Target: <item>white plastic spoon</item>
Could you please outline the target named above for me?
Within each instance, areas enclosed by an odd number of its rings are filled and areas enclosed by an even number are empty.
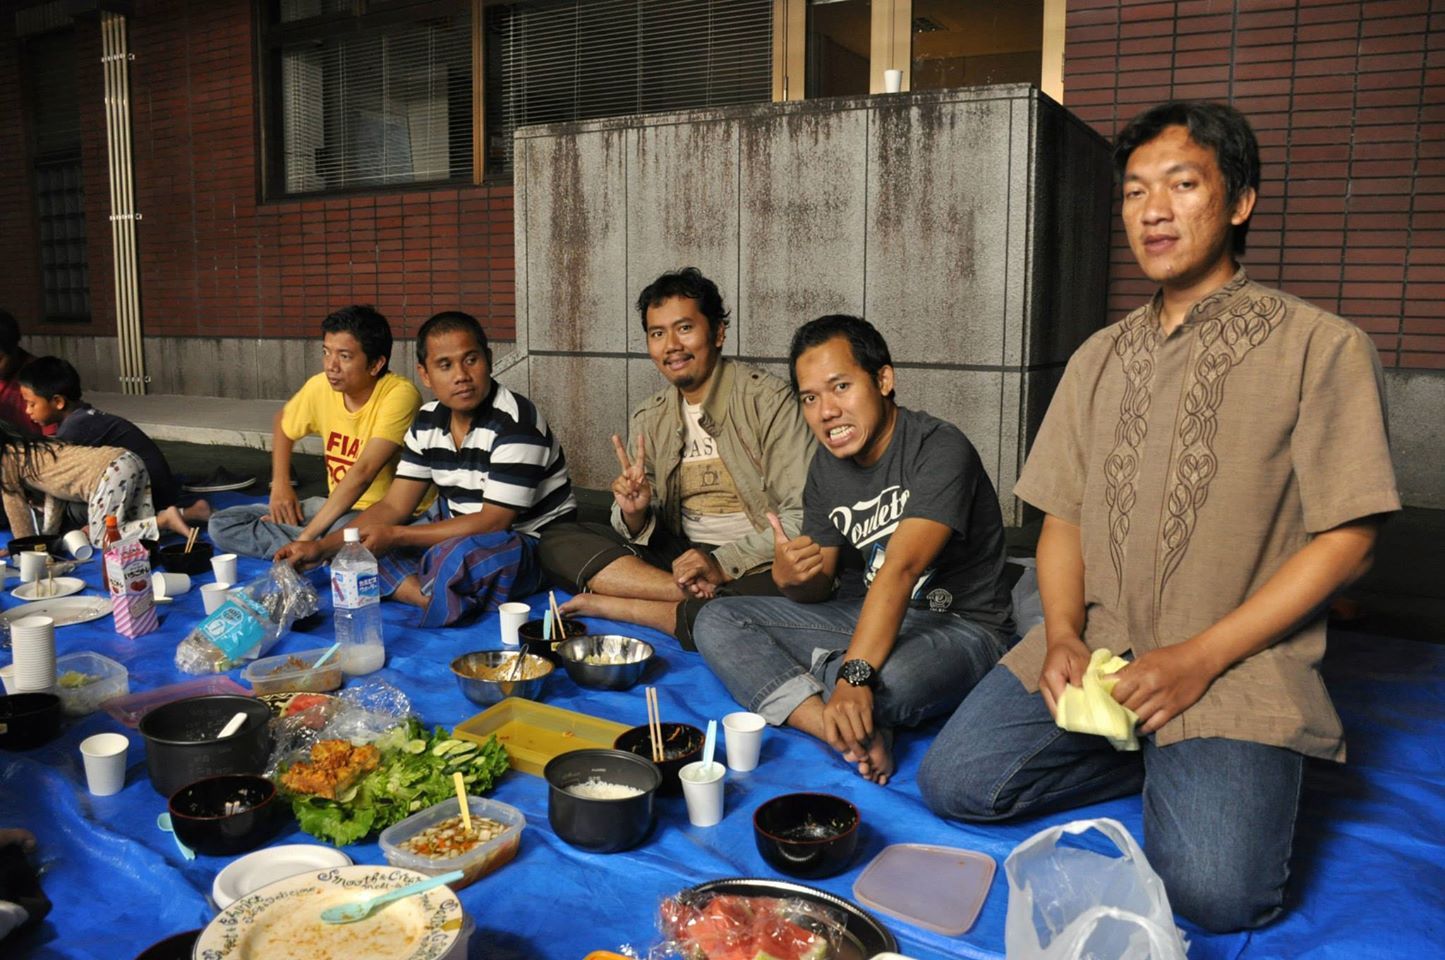
[[[243,711],[237,713],[230,719],[217,736],[217,739],[224,739],[236,733],[241,727],[247,719],[247,714]]]

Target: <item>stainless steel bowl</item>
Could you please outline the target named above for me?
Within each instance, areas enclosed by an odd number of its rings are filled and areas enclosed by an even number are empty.
[[[482,706],[490,706],[509,696],[533,700],[537,699],[548,675],[555,669],[554,665],[542,657],[511,651],[480,651],[462,654],[451,663],[451,669],[463,694],[471,701]],[[524,661],[518,672],[529,679],[507,680],[518,656],[524,656]]]
[[[641,679],[654,654],[654,648],[644,641],[620,635],[585,635],[565,641],[557,646],[556,652],[567,674],[580,686],[597,689],[622,690],[631,688]],[[602,657],[614,662],[603,664],[585,662],[587,657]]]

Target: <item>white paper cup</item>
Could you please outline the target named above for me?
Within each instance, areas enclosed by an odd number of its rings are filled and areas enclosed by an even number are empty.
[[[678,771],[685,798],[689,820],[693,826],[702,827],[714,826],[721,821],[723,815],[724,779],[727,769],[723,764],[715,760],[711,765],[698,761],[687,764]],[[705,766],[711,768],[704,773]]]
[[[723,717],[722,723],[724,730],[728,766],[736,772],[747,772],[757,768],[761,743],[766,722],[762,715],[744,711],[731,713]]]
[[[48,553],[41,551],[22,551],[19,556],[19,562],[20,578],[23,583],[33,582],[45,576],[49,559]]]
[[[530,608],[528,604],[519,602],[508,602],[500,605],[499,610],[501,622],[501,639],[503,644],[509,646],[518,646],[520,642],[520,627],[530,619]]]
[[[215,583],[202,585],[199,589],[202,599],[205,613],[209,615],[219,608],[225,601],[232,587],[227,583]]]
[[[161,571],[157,571],[152,574],[153,595],[157,598],[164,598],[180,596],[188,592],[191,588],[191,577],[186,574]]]
[[[894,94],[901,92],[902,74],[902,69],[888,69],[884,71],[884,85],[886,93]]]
[[[236,583],[238,575],[237,566],[237,555],[233,553],[228,553],[212,557],[211,563],[216,580],[216,583],[228,586]]]
[[[6,695],[20,692],[15,685],[15,667],[13,663],[0,668],[0,682]]]
[[[126,760],[129,742],[126,736],[116,733],[102,733],[86,738],[80,745],[89,792],[96,796],[109,796],[117,793],[125,786]]]
[[[73,530],[65,535],[62,542],[65,549],[73,558],[79,561],[86,561],[94,554],[94,548],[83,530]]]

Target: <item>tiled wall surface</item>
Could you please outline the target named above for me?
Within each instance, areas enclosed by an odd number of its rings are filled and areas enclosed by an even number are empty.
[[[1261,142],[1264,179],[1244,261],[1253,276],[1343,315],[1372,334],[1386,368],[1445,371],[1445,51],[1445,3],[1440,0],[1169,0],[1067,0],[1065,105],[1109,138],[1139,110],[1170,97],[1227,100],[1249,115]],[[1116,320],[1150,294],[1116,224],[1113,242],[1109,313]]]

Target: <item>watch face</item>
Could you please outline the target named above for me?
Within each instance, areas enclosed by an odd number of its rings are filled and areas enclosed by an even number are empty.
[[[874,674],[873,668],[866,660],[856,659],[845,662],[839,671],[845,681],[854,686],[861,686],[868,685]]]

